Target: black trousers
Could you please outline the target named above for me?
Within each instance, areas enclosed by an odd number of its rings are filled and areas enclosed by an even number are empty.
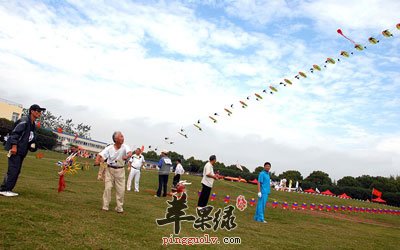
[[[198,207],[203,207],[207,206],[208,201],[210,196],[211,191],[211,187],[205,186],[207,185],[202,184],[202,188],[200,196],[198,202]]]
[[[165,197],[167,193],[167,187],[168,179],[169,175],[159,175],[159,186],[157,192],[157,196],[161,197],[161,193],[163,190],[163,196]]]
[[[174,176],[173,181],[173,186],[176,186],[180,180],[180,174],[178,174]]]
[[[16,184],[19,175],[21,171],[22,164],[25,157],[17,154],[15,155],[11,155],[8,159],[8,169],[0,188],[1,191],[12,191]]]

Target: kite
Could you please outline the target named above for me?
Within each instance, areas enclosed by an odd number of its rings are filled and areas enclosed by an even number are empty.
[[[313,69],[315,69],[319,71],[321,71],[321,69],[319,65],[313,65]]]
[[[214,117],[210,116],[208,117],[215,123],[217,123],[217,121]]]
[[[187,134],[181,133],[183,132],[178,132],[179,134],[186,138],[188,138]]]
[[[169,137],[165,137],[165,142],[168,144],[174,144],[174,142],[173,141],[169,141],[170,138]]]
[[[346,39],[353,43],[355,45],[357,44],[351,39],[344,35],[341,29],[338,29],[337,32],[338,33]]]
[[[271,89],[270,94],[273,94],[273,92],[278,92],[278,91],[275,87],[271,86],[269,88]]]
[[[312,73],[315,71],[322,71],[321,68],[327,68],[329,64],[336,64],[336,61],[340,62],[343,58],[341,57],[348,58],[352,55],[355,50],[362,51],[367,48],[363,44],[357,43],[353,40],[345,35],[341,29],[337,29],[337,33],[347,40],[353,44],[354,48],[352,51],[340,51],[340,58],[327,58],[323,67],[316,64],[312,65],[309,71]],[[263,99],[263,96],[255,92],[253,97],[253,95],[248,95],[244,101],[240,100],[239,101],[242,108],[248,107],[247,100],[251,101],[253,98],[259,101]],[[279,85],[273,84],[277,87],[270,85],[269,88],[263,89],[261,94],[266,93],[274,94],[274,92],[278,92]],[[224,112],[229,116],[233,114],[232,110],[236,104],[231,104],[229,108],[224,108]],[[301,71],[299,71],[297,75],[293,77],[298,80],[302,78],[307,78],[307,74]],[[286,86],[288,84],[293,85],[293,80],[289,80],[288,78],[284,78],[279,84]],[[380,42],[377,38],[371,36],[368,38],[368,42],[374,45]],[[381,32],[383,36],[388,38],[394,35],[387,29]],[[217,123],[218,114],[214,112],[214,115],[210,115],[209,119],[215,123]],[[198,130],[203,131],[199,120],[193,124]],[[182,129],[178,133],[188,139],[187,133]],[[396,23],[396,29],[400,31],[400,23]],[[173,142],[167,142],[173,145]]]
[[[338,33],[346,39],[350,41],[350,42],[354,44],[354,48],[360,51],[362,51],[362,50],[367,47],[365,47],[359,44],[358,44],[351,39],[344,35],[341,29],[338,29],[337,32]]]
[[[379,43],[379,40],[375,39],[377,38],[371,37],[367,40],[372,44],[375,44]]]
[[[232,115],[232,111],[228,110],[230,109],[225,108],[223,109],[227,112],[228,116]]]
[[[366,49],[366,47],[359,44],[357,44],[353,47],[356,49],[360,51],[362,51],[365,47]]]
[[[336,63],[334,59],[330,58],[327,58],[326,61],[326,63],[335,64]]]
[[[237,162],[236,167],[242,171],[243,171],[243,170],[242,166],[238,163]]]
[[[350,56],[348,52],[346,51],[341,51],[340,55],[347,58]]]
[[[62,133],[63,131],[64,130],[60,127],[58,127],[57,130],[58,133]]]
[[[292,85],[292,82],[290,80],[286,79],[283,80],[288,84]]]
[[[65,188],[66,187],[65,182],[64,175],[67,173],[73,174],[76,173],[76,170],[80,170],[82,168],[79,168],[79,164],[76,163],[74,159],[77,154],[78,153],[74,153],[69,156],[62,162],[60,161],[56,164],[61,167],[61,170],[58,172],[59,178],[58,192],[62,192]]]
[[[390,37],[394,35],[388,30],[384,30],[383,32],[382,30],[382,35],[385,37]]]
[[[303,72],[299,72],[299,75],[303,77],[303,78],[307,78],[307,75]]]
[[[311,73],[315,72],[314,71],[314,69],[320,71],[321,71],[321,69],[319,65],[313,65],[313,68],[310,69]]]
[[[202,128],[198,125],[200,124],[200,120],[198,120],[197,124],[193,124],[195,127],[199,129],[199,131],[202,131]]]
[[[286,86],[288,84],[292,85],[292,82],[290,80],[286,79],[284,79],[284,82],[286,83],[280,82],[280,84]]]

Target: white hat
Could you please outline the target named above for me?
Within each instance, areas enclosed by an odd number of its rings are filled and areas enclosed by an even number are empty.
[[[166,155],[170,152],[168,150],[162,150],[161,153]]]

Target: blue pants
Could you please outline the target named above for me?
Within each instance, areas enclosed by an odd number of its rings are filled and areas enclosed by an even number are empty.
[[[0,188],[1,191],[12,191],[15,186],[17,182],[17,180],[21,171],[22,163],[24,159],[25,156],[22,156],[17,154],[15,155],[10,155],[12,156],[8,158],[8,169],[3,182]]]
[[[268,194],[262,194],[262,196],[260,199],[259,197],[257,203],[256,212],[254,218],[255,221],[263,222],[264,220],[264,214],[266,205],[268,198]]]
[[[166,197],[167,193],[167,187],[168,179],[169,175],[159,175],[159,186],[157,192],[157,196],[160,197],[162,192],[163,192],[163,197]]]

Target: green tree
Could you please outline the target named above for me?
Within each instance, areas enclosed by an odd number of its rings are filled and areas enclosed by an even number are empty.
[[[47,129],[38,128],[36,132],[37,137],[36,138],[36,143],[38,148],[49,150],[52,150],[55,145],[57,144],[57,140],[58,136],[54,133],[51,130]]]
[[[355,178],[351,176],[345,176],[337,181],[337,186],[344,187],[362,187],[359,181]]]
[[[279,175],[279,179],[283,179],[284,178],[288,180],[292,180],[294,182],[298,181],[302,181],[303,179],[303,177],[299,171],[295,170],[288,170]]]
[[[4,136],[5,136],[11,132],[13,128],[14,124],[14,122],[10,120],[4,118],[0,118],[0,130],[1,140],[3,141]]]
[[[332,181],[328,174],[322,171],[314,171],[306,178],[305,179],[306,182],[313,183],[316,185],[332,185]]]
[[[356,180],[359,182],[362,187],[367,189],[371,188],[371,186],[374,180],[374,178],[368,175],[363,175],[359,177],[356,177]]]
[[[257,169],[256,167],[253,173],[258,175],[264,168],[262,166],[258,166]]]
[[[159,159],[159,158],[158,154],[154,151],[147,151],[149,152],[144,152],[142,153],[145,159],[145,160],[154,161],[158,161]]]

